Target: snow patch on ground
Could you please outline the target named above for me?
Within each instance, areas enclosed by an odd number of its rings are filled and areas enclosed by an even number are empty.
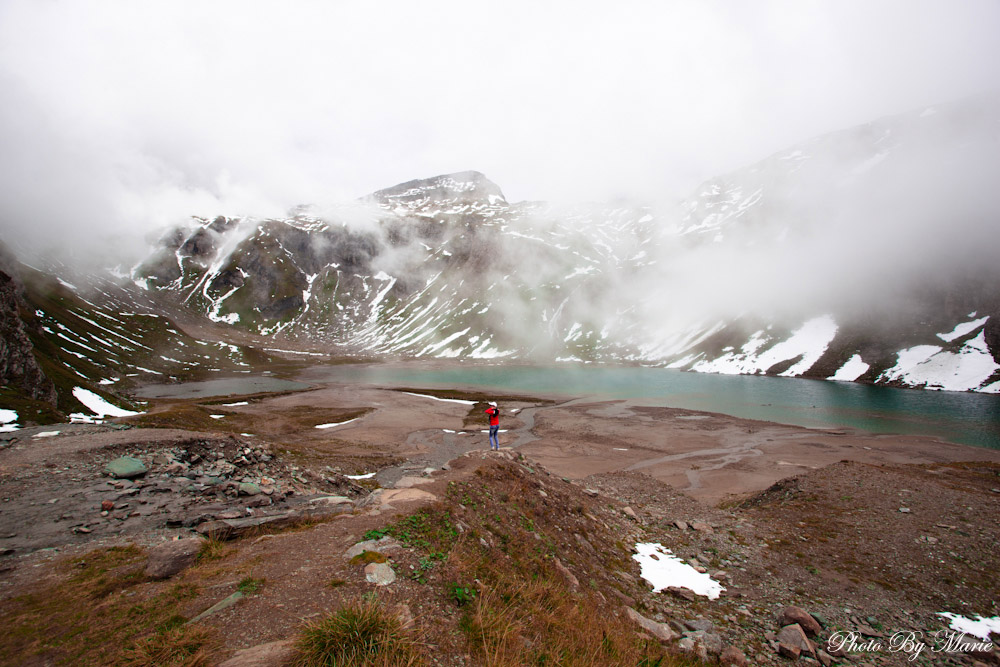
[[[864,362],[859,354],[855,354],[833,375],[827,378],[830,380],[851,382],[856,380],[862,375],[869,370],[870,365]]]
[[[950,620],[950,629],[974,636],[988,642],[990,633],[994,633],[1000,636],[1000,616],[986,618],[977,615],[976,620],[949,612],[936,614]]]
[[[345,475],[345,477],[349,479],[356,480],[368,479],[373,478],[376,474],[376,472],[367,473],[358,475]]]
[[[717,599],[724,588],[707,574],[699,572],[658,543],[637,543],[632,559],[639,563],[642,577],[653,586],[653,592],[658,592],[668,587],[686,588],[710,599]]]
[[[0,424],[8,424],[17,421],[19,417],[17,412],[13,410],[9,409],[0,409]]]
[[[456,403],[466,405],[475,405],[475,401],[464,400],[458,399],[448,399],[427,395],[409,392],[402,392],[402,393],[423,398],[426,398],[438,401],[445,402]]]
[[[361,418],[355,418],[346,421],[334,423],[329,423],[317,425],[316,424],[315,428],[320,429],[327,429],[350,423],[356,421]]]
[[[53,437],[59,435],[60,431],[57,430],[53,431],[47,431],[36,433],[32,438],[42,438]]]
[[[73,396],[96,416],[101,418],[110,417],[124,417],[137,415],[141,413],[120,408],[108,402],[103,398],[95,393],[81,387],[75,387],[73,390]],[[77,412],[70,416],[76,418],[78,415],[83,419],[89,419],[89,416]]]
[[[275,348],[264,348],[266,351],[279,353],[294,354],[310,356],[324,357],[329,355],[322,353],[309,352],[294,350],[290,350]]]

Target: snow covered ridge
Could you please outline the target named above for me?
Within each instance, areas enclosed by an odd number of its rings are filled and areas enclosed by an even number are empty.
[[[728,346],[717,356],[697,351],[697,346],[705,339],[696,337],[687,339],[698,341],[687,346],[681,345],[670,350],[675,355],[687,354],[668,366],[692,371],[725,374],[763,374],[776,367],[789,364],[788,368],[775,374],[786,377],[811,377],[850,382],[861,380],[868,374],[871,383],[935,390],[1000,393],[1000,368],[987,342],[985,327],[990,317],[984,317],[956,324],[950,332],[938,333],[934,337],[951,344],[951,350],[935,344],[920,345],[898,350],[888,363],[884,358],[866,360],[860,352],[854,352],[844,361],[842,351],[835,372],[824,375],[817,372],[821,360],[827,357],[836,344],[839,327],[832,315],[824,315],[806,321],[787,336],[781,336],[770,327],[754,332],[740,348]],[[884,369],[875,374],[876,363]]]

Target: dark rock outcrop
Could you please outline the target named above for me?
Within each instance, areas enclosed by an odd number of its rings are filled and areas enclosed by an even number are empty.
[[[19,315],[20,293],[20,286],[16,278],[5,271],[0,270],[0,383],[19,389],[28,397],[55,405],[57,399],[55,386],[42,370],[33,354],[33,347],[24,322]]]

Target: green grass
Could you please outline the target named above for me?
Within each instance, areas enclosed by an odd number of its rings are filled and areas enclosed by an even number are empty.
[[[245,595],[250,595],[259,591],[265,585],[265,578],[258,579],[248,576],[240,581],[237,586],[237,590]]]
[[[375,598],[349,603],[318,622],[306,626],[301,632],[296,646],[298,655],[294,665],[298,667],[345,667],[349,666],[400,667],[424,663],[422,646],[418,640],[404,630],[398,617],[389,612]]]

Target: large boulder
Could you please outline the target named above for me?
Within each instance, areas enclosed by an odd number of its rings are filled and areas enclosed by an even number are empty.
[[[291,512],[286,512],[280,514],[265,516],[234,519],[223,519],[208,521],[198,524],[196,528],[197,532],[209,538],[223,540],[234,539],[264,526],[281,526],[289,523],[299,518],[299,515]]]
[[[195,537],[165,542],[150,550],[145,571],[146,576],[155,579],[163,579],[171,577],[194,563],[201,548],[204,540]]]

